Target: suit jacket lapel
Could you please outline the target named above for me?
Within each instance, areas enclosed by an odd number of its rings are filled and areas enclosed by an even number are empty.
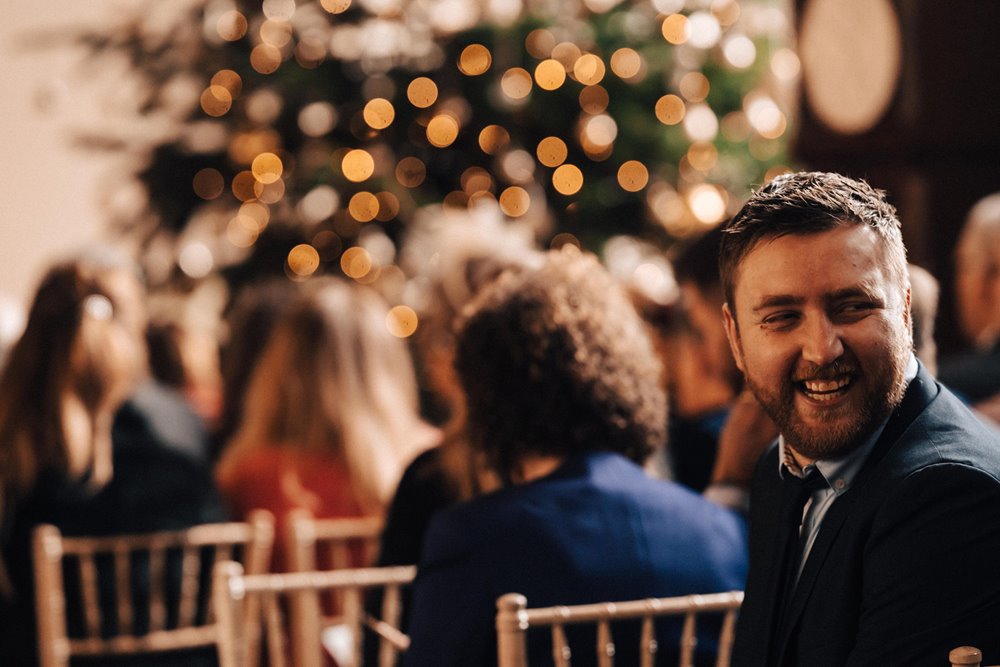
[[[850,489],[834,501],[824,518],[804,567],[790,603],[787,623],[779,629],[775,640],[779,642],[780,650],[776,655],[783,655],[791,635],[812,593],[825,561],[840,531],[866,485],[877,481],[876,472],[880,463],[890,449],[898,442],[905,431],[938,393],[939,389],[932,378],[920,364],[917,376],[911,381],[901,403],[893,413]]]

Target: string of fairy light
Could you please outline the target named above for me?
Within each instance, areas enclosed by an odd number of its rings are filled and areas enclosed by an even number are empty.
[[[250,250],[270,222],[273,207],[290,208],[302,226],[316,230],[309,242],[297,245],[287,254],[286,275],[295,280],[307,279],[337,259],[341,273],[364,284],[385,279],[406,280],[394,263],[393,250],[376,251],[362,240],[351,246],[357,228],[406,218],[418,204],[414,193],[428,177],[428,160],[386,140],[393,128],[410,143],[439,151],[456,150],[463,137],[474,140],[482,159],[462,171],[454,188],[439,201],[446,208],[467,208],[490,202],[511,220],[536,216],[547,206],[569,207],[587,186],[587,163],[614,161],[615,182],[623,193],[643,197],[649,219],[677,239],[722,221],[748,185],[733,157],[735,144],[749,160],[767,164],[782,156],[789,123],[790,92],[798,74],[798,58],[780,43],[788,41],[787,13],[776,3],[724,0],[583,1],[572,20],[556,20],[528,32],[522,43],[491,48],[478,40],[464,46],[453,62],[437,67],[445,51],[426,46],[455,36],[426,22],[417,26],[427,34],[409,41],[424,51],[425,72],[415,71],[398,91],[385,72],[398,65],[398,55],[375,58],[348,50],[365,49],[363,35],[333,32],[349,11],[366,10],[375,21],[411,28],[403,3],[386,0],[323,0],[319,3],[288,0],[265,0],[258,15],[232,8],[205,12],[205,35],[225,43],[250,39],[249,66],[265,78],[288,66],[314,70],[328,58],[368,58],[361,113],[345,116],[332,101],[311,101],[298,110],[297,127],[305,137],[320,140],[340,126],[349,126],[356,144],[334,146],[326,152],[290,155],[272,124],[281,112],[281,97],[266,85],[251,91],[233,66],[213,72],[200,95],[200,110],[208,119],[226,119],[239,105],[248,122],[235,124],[225,150],[232,164],[245,166],[229,178],[213,166],[194,174],[193,192],[208,202],[234,202],[223,235],[230,247]],[[526,145],[508,122],[474,125],[460,86],[434,79],[446,67],[455,67],[462,81],[484,80],[510,119],[532,99],[577,88],[577,122]],[[645,85],[656,68],[662,93],[643,112],[686,149],[666,173],[641,151],[629,156],[615,150],[623,128],[610,110],[613,88]],[[760,63],[762,43],[768,60],[754,84],[742,93],[740,108],[720,113],[709,104],[715,72],[747,70]],[[587,35],[586,21],[616,12],[624,34],[648,35],[632,43],[603,48]],[[202,248],[181,250],[179,265],[189,276],[210,271],[213,257]],[[412,308],[398,307],[390,325],[395,335],[410,335],[418,322]],[[337,177],[299,192],[291,184],[321,165]],[[651,60],[653,42],[672,49],[670,66]],[[764,181],[787,168],[777,161],[762,176]],[[572,235],[560,234],[552,243],[574,242]],[[401,117],[414,118],[408,126],[400,129]],[[548,187],[560,199],[546,201]]]

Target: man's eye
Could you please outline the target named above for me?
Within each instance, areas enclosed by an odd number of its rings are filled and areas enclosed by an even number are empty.
[[[798,318],[797,313],[787,312],[782,312],[769,315],[762,319],[762,324],[768,327],[777,328],[792,325]]]
[[[868,302],[852,302],[840,306],[836,311],[839,316],[845,318],[860,318],[870,313],[875,308],[875,304]]]

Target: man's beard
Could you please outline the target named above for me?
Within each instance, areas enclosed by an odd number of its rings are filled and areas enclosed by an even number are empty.
[[[860,446],[873,431],[900,403],[906,390],[905,373],[911,349],[898,343],[890,343],[882,362],[873,368],[862,369],[856,361],[839,360],[824,367],[813,366],[787,375],[776,392],[757,383],[748,374],[745,381],[794,451],[812,460],[835,459],[845,456]],[[827,413],[819,412],[817,416],[820,423],[806,423],[798,412],[795,397],[797,383],[804,380],[829,379],[846,373],[852,376],[852,382],[864,382],[861,406],[846,404]],[[853,418],[843,419],[848,413]]]

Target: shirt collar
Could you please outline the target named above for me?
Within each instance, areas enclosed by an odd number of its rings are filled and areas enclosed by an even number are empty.
[[[845,456],[835,459],[821,459],[803,469],[799,467],[791,453],[791,449],[786,444],[783,435],[779,435],[778,444],[779,475],[791,474],[803,478],[814,466],[821,473],[837,496],[846,492],[877,442],[889,419],[888,415],[860,446]],[[903,379],[907,385],[916,377],[918,370],[917,359],[911,354]]]

